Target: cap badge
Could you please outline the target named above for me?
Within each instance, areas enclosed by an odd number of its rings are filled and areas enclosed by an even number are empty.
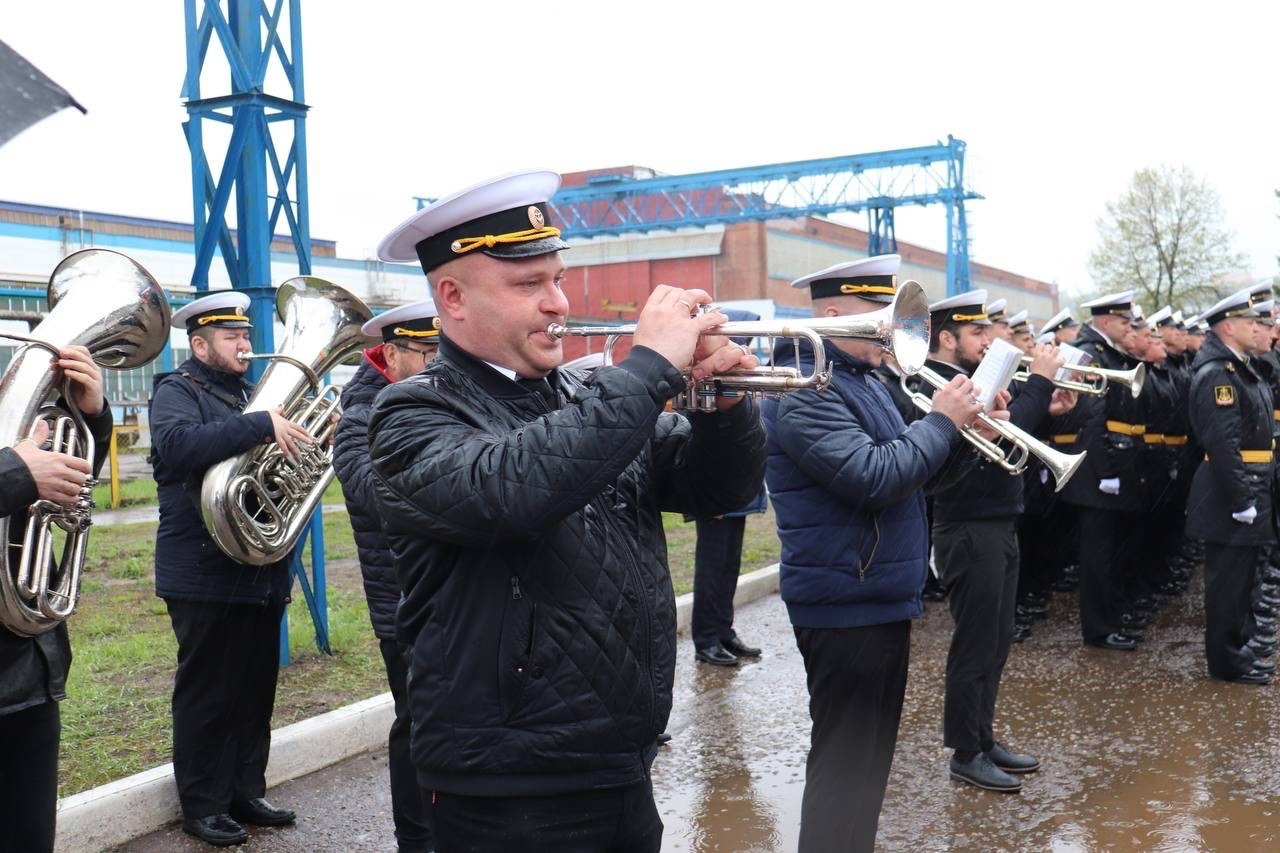
[[[528,217],[531,225],[534,229],[545,227],[545,220],[542,212],[536,205],[528,207]]]
[[[441,328],[441,324],[439,316],[437,316],[432,318],[432,325],[433,329],[439,330]]]

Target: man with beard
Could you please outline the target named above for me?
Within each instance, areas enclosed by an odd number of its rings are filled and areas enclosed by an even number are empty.
[[[218,548],[203,524],[200,490],[205,472],[216,463],[273,440],[285,454],[310,439],[307,432],[275,410],[242,414],[254,388],[244,377],[248,364],[236,356],[250,352],[247,293],[227,291],[197,299],[173,314],[173,326],[187,330],[192,354],[174,372],[156,375],[150,410],[153,464],[160,514],[156,545],[156,592],[166,603],[179,648],[173,695],[173,761],[185,832],[215,846],[239,845],[249,837],[242,824],[273,826],[294,822],[294,811],[273,806],[263,798],[279,657],[280,623],[289,592],[288,559],[264,566],[238,564]]]
[[[953,779],[990,790],[1008,792],[1020,790],[1021,782],[1011,774],[1032,772],[1040,766],[1036,758],[1011,751],[994,738],[993,724],[997,695],[1014,630],[1019,561],[1016,523],[1023,510],[1023,480],[983,457],[969,474],[934,495],[933,540],[938,569],[948,589],[954,630],[947,661],[943,724],[945,745],[954,751],[949,770]],[[989,322],[984,311],[985,290],[975,290],[931,304],[931,342],[928,365],[946,380],[975,373],[988,347]],[[1055,392],[1051,379],[1063,362],[1054,346],[1036,345],[1027,383],[1021,383],[1008,414],[1012,423],[1028,432],[1035,432],[1050,412]],[[1016,336],[1020,319],[1016,314],[1009,319]],[[1053,415],[1066,411],[1060,402]]]

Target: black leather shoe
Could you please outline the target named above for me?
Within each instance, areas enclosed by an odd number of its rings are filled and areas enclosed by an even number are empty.
[[[293,823],[296,819],[296,814],[292,809],[274,807],[262,797],[243,802],[233,802],[230,809],[231,816],[241,823],[259,826],[279,826]]]
[[[1122,633],[1113,633],[1100,640],[1094,640],[1086,641],[1089,645],[1106,649],[1131,651],[1136,649],[1137,642],[1134,638]]]
[[[1259,685],[1264,685],[1269,684],[1272,679],[1272,673],[1259,670],[1255,668],[1244,674],[1228,679],[1228,681],[1239,683]]]
[[[1030,625],[1022,623],[1015,623],[1011,640],[1014,643],[1021,643],[1032,637],[1032,630]]]
[[[1274,673],[1275,665],[1274,661],[1269,659],[1255,659],[1251,666],[1253,670],[1269,673]]]
[[[656,742],[658,746],[664,746],[672,740],[672,735],[666,732],[661,732],[656,738]]]
[[[715,645],[695,649],[695,659],[719,666],[738,666],[738,658],[733,654],[725,649],[723,645],[716,643]]]
[[[204,817],[183,819],[182,827],[183,831],[211,845],[222,847],[237,845],[249,840],[249,833],[227,814],[216,814]]]
[[[735,634],[734,636],[729,639],[722,641],[721,646],[728,652],[737,657],[757,657],[761,656],[762,652],[761,648],[748,646]]]
[[[952,779],[968,783],[987,790],[1002,792],[1015,792],[1021,789],[1021,782],[996,766],[986,753],[980,753],[968,762],[960,762],[953,756],[950,762],[950,775]]]
[[[1276,652],[1276,644],[1273,642],[1265,642],[1254,638],[1249,641],[1248,648],[1253,652],[1256,657],[1262,658],[1271,657]]]
[[[986,753],[996,767],[1008,773],[1029,773],[1038,770],[1040,766],[1040,761],[1032,756],[1024,754],[1010,752],[1007,748],[997,741],[990,750]]]

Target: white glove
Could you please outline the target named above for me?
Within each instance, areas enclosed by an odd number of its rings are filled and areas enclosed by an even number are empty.
[[[1243,511],[1232,513],[1232,517],[1235,521],[1247,524],[1252,524],[1255,520],[1257,516],[1257,510],[1254,505],[1250,505]]]
[[[1120,482],[1119,478],[1102,479],[1099,483],[1099,490],[1110,495],[1118,495],[1120,492]]]

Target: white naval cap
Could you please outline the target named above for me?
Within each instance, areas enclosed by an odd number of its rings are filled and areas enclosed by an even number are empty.
[[[1221,300],[1202,314],[1201,318],[1208,326],[1212,326],[1227,319],[1244,316],[1249,313],[1252,303],[1253,288],[1249,287],[1237,291]]]
[[[248,294],[241,291],[228,289],[216,292],[193,301],[172,314],[171,323],[174,328],[185,328],[188,332],[211,326],[222,328],[251,328],[252,324],[245,312],[249,308],[251,300]]]
[[[1180,329],[1186,329],[1187,322],[1182,313],[1181,310],[1175,310],[1172,315],[1172,322]]]
[[[1274,298],[1267,299],[1253,303],[1247,316],[1260,319],[1270,319],[1272,309],[1274,305]]]
[[[1250,289],[1250,300],[1251,304],[1255,304],[1261,301],[1273,298],[1273,291],[1270,281],[1256,283]]]
[[[1133,328],[1138,329],[1146,328],[1147,324],[1144,312],[1140,304],[1134,303],[1131,310],[1132,318],[1132,324]]]
[[[896,293],[896,279],[901,259],[899,254],[887,254],[837,264],[790,282],[793,288],[809,287],[811,300],[845,295],[853,295],[874,302],[891,303]]]
[[[1030,326],[1028,320],[1028,311],[1024,309],[1009,316],[1007,320],[1010,327],[1015,331],[1030,331]]]
[[[417,340],[433,344],[438,341],[440,324],[437,310],[432,300],[429,299],[400,306],[378,314],[363,325],[361,331],[369,337],[381,338],[385,342],[400,338]]]
[[[1052,334],[1062,329],[1077,325],[1070,308],[1064,308],[1050,318],[1045,324],[1042,330],[1042,334]]]
[[[1174,324],[1173,313],[1171,306],[1166,305],[1155,312],[1147,318],[1147,322],[1154,328]]]
[[[1133,304],[1133,290],[1128,290],[1103,296],[1080,304],[1082,308],[1088,308],[1092,316],[1114,315],[1132,318]]]
[[[1007,323],[1006,314],[1007,300],[1003,298],[999,298],[989,303],[986,307],[986,312],[990,320],[994,323]]]
[[[453,259],[477,250],[494,258],[513,259],[532,257],[570,248],[561,238],[559,229],[548,225],[549,215],[547,204],[560,187],[561,177],[555,171],[535,170],[498,176],[458,191],[423,208],[394,228],[379,244],[378,257],[384,261],[409,262],[417,259],[426,273]]]
[[[1049,331],[1044,331],[1035,338],[1035,344],[1054,344],[1056,339],[1053,332]]]
[[[933,303],[929,305],[931,323],[936,327],[945,322],[962,323],[974,323],[980,325],[990,325],[991,322],[985,309],[987,292],[984,288],[965,292]]]

